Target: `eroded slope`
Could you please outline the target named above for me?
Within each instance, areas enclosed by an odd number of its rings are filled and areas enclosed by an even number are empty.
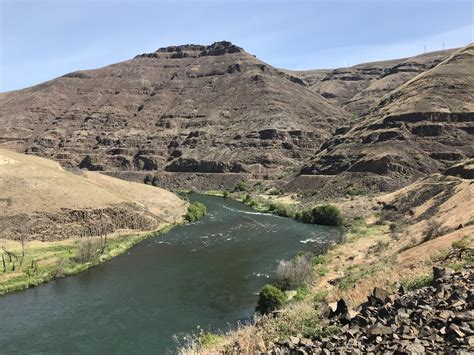
[[[217,173],[235,172],[276,173],[297,167],[300,160],[311,156],[316,150],[350,115],[307,88],[301,79],[282,72],[260,61],[240,48],[228,42],[218,42],[210,46],[190,45],[162,48],[152,53],[140,55],[131,60],[95,70],[75,72],[31,88],[0,95],[0,145],[7,148],[52,158],[68,168],[77,167],[93,170],[194,172]]]
[[[75,175],[62,169],[58,163],[45,159],[16,153],[6,150],[0,149],[0,238],[17,239],[27,236],[28,239],[53,240],[79,236],[91,236],[114,232],[119,229],[142,231],[154,230],[166,223],[174,223],[180,220],[186,209],[185,203],[175,195],[165,190],[146,185],[123,181],[94,172],[88,172],[82,175]]]
[[[474,45],[470,45],[458,51],[434,68],[417,76],[384,97],[363,120],[351,126],[341,128],[333,138],[323,145],[320,151],[313,160],[302,169],[302,174],[328,175],[348,174],[360,180],[359,175],[377,177],[394,186],[404,185],[408,179],[444,170],[464,160],[474,157],[474,85],[473,66]]]

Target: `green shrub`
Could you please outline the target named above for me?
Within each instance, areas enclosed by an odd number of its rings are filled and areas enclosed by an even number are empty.
[[[223,195],[224,198],[228,198],[229,196],[229,192],[226,190],[224,190]]]
[[[277,204],[276,204],[272,202],[272,204],[271,202],[268,208],[268,211],[276,211],[277,209]]]
[[[247,194],[244,200],[244,203],[249,204],[252,200],[251,195],[249,194]]]
[[[363,195],[364,193],[364,191],[356,187],[350,186],[352,187],[349,187],[346,193],[348,194],[346,195],[352,196]]]
[[[316,275],[320,277],[324,277],[329,271],[326,267],[322,266],[320,266],[315,269],[315,271]]]
[[[313,223],[313,217],[311,209],[307,209],[302,211],[302,215],[301,218],[302,222],[307,223]]]
[[[471,242],[471,237],[466,235],[463,235],[461,238],[451,243],[453,244],[451,245],[453,249],[464,249],[469,247]]]
[[[194,202],[188,206],[188,210],[186,216],[185,214],[185,219],[190,222],[194,222],[198,220],[207,214],[207,209],[205,205],[199,202]]]
[[[313,223],[318,224],[325,225],[338,226],[342,225],[343,222],[341,214],[338,208],[333,205],[328,204],[319,206],[313,208],[312,213],[313,219]]]
[[[249,189],[248,185],[243,181],[239,181],[235,186],[234,189],[235,192],[244,191],[248,191]]]
[[[326,261],[326,259],[324,255],[318,255],[314,257],[313,256],[312,263],[314,265],[320,265],[325,263]]]
[[[290,208],[289,208],[286,206],[282,205],[278,205],[276,211],[275,209],[275,214],[277,214],[279,216],[292,218],[294,215]]]
[[[256,311],[262,314],[267,314],[280,308],[284,305],[286,301],[286,297],[284,293],[279,289],[273,285],[267,284],[262,289],[259,294],[259,298],[257,306]]]
[[[389,225],[390,232],[392,232],[392,233],[396,231],[397,227],[397,223],[395,222],[391,222]]]

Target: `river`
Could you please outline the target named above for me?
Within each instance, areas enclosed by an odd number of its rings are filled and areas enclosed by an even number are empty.
[[[34,288],[0,297],[0,353],[80,353],[95,354],[162,353],[175,347],[172,335],[196,331],[198,325],[207,330],[227,329],[237,321],[251,317],[256,304],[258,291],[269,279],[279,260],[292,258],[298,251],[308,248],[321,249],[338,238],[339,233],[334,228],[305,224],[290,219],[255,212],[245,205],[228,199],[193,195],[192,199],[202,201],[208,207],[208,216],[195,223],[176,227],[167,233],[141,242],[126,253],[98,266],[74,276],[56,280]]]

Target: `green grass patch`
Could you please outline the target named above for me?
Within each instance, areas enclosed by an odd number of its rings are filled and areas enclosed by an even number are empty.
[[[326,301],[328,296],[329,296],[329,292],[327,290],[323,290],[315,293],[313,297],[313,302],[318,303],[324,302]]]
[[[418,289],[424,287],[430,286],[433,281],[433,277],[430,273],[425,275],[420,275],[410,278],[403,280],[402,281],[402,285],[409,291]]]
[[[222,197],[228,197],[228,191],[224,190],[225,191],[219,190],[209,190],[204,193],[204,194],[209,196]]]
[[[295,301],[301,301],[305,299],[309,295],[310,291],[310,290],[308,286],[304,286],[297,288],[297,292],[294,298]]]
[[[210,332],[206,332],[201,330],[198,335],[198,342],[201,348],[205,349],[210,348],[219,344],[222,339],[222,337],[214,333]]]

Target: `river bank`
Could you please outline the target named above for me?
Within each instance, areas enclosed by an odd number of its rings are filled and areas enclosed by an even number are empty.
[[[198,221],[178,226],[158,238],[149,238],[139,243],[129,251],[89,270],[70,277],[58,279],[24,291],[0,297],[0,319],[9,319],[9,327],[0,333],[0,342],[5,352],[88,353],[109,353],[152,352],[165,353],[167,349],[177,350],[172,336],[196,331],[198,325],[207,332],[225,331],[239,322],[247,322],[253,315],[259,291],[269,280],[279,260],[290,260],[301,250],[323,250],[338,237],[337,228],[306,224],[274,215],[256,212],[247,206],[232,200],[192,194],[189,202],[201,201],[207,208],[207,215]]]
[[[301,337],[315,340],[339,334],[339,330],[329,327],[319,311],[324,304],[330,304],[342,298],[351,308],[365,301],[375,285],[395,293],[400,283],[411,290],[428,285],[431,281],[430,273],[433,266],[445,266],[458,270],[473,264],[472,251],[474,240],[473,210],[469,202],[473,189],[469,180],[433,176],[394,193],[373,195],[355,194],[329,202],[337,206],[344,216],[347,233],[343,243],[333,246],[323,255],[314,259],[313,267],[314,279],[307,291],[290,301],[274,316],[265,316],[258,318],[256,323],[225,334],[196,334],[193,340],[183,346],[182,353],[215,353],[221,351],[233,351],[249,353],[270,351],[276,342],[284,342],[293,337]],[[248,205],[259,208],[270,203],[284,204],[301,209],[298,205],[309,206],[318,203],[306,195],[280,193],[275,195],[251,186],[244,192],[227,193],[225,197],[257,202]],[[440,186],[444,186],[445,192],[441,199],[439,195]]]
[[[104,250],[91,261],[79,260],[80,249],[85,247],[82,243],[86,240],[91,242],[92,247],[99,246],[101,241],[100,237],[80,238],[73,238],[55,242],[47,242],[33,241],[25,242],[24,248],[25,252],[23,260],[19,259],[22,254],[22,247],[21,242],[9,240],[0,240],[0,245],[10,253],[16,256],[16,260],[11,260],[17,264],[13,265],[7,258],[4,265],[4,272],[0,274],[0,295],[31,288],[55,279],[74,275],[105,262],[124,253],[143,240],[165,233],[178,224],[163,224],[157,231],[128,234],[116,233],[108,236]]]

